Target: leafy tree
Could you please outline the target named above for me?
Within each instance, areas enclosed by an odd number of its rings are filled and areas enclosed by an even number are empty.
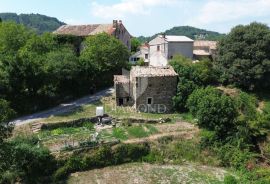
[[[5,142],[1,147],[0,154],[1,152],[0,163],[0,183],[15,183],[19,181],[23,183],[49,183],[50,179],[56,168],[56,162],[54,158],[50,153],[48,149],[38,146],[38,139],[33,137],[18,137],[8,142]]]
[[[26,41],[30,38],[32,34],[28,29],[21,25],[16,24],[11,22],[4,22],[0,24],[0,61],[3,60],[3,56],[5,58],[14,57],[19,49],[24,45],[25,45]]]
[[[128,62],[129,53],[126,47],[117,39],[105,33],[102,33],[97,35],[88,37],[84,43],[84,49],[82,52],[80,57],[81,63],[86,69],[85,73],[92,75],[94,72],[94,78],[99,80],[97,81],[102,81],[102,85],[97,83],[97,86],[107,86],[112,84],[112,79],[113,75],[121,72],[121,69],[126,67]]]
[[[131,39],[131,52],[135,52],[133,53],[137,52],[141,44],[141,43],[138,39],[134,37],[134,38]]]
[[[117,39],[105,33],[102,33],[97,35],[88,37],[84,43],[84,49],[81,54],[81,59],[85,62],[89,62],[94,63],[98,70],[102,72],[107,72],[111,70],[117,71],[118,70],[126,66],[129,54],[127,48]]]
[[[241,25],[234,27],[229,34],[220,41],[218,50],[217,65],[221,75],[221,81],[225,83],[233,84],[251,90],[261,88],[270,87],[270,82],[269,78],[270,74],[270,30],[266,25],[255,22],[245,26]]]
[[[205,86],[209,84],[214,83],[215,79],[215,75],[213,71],[212,66],[208,60],[204,60],[197,63],[193,63],[192,60],[189,59],[183,56],[177,55],[179,56],[175,56],[170,62],[170,65],[172,65],[174,69],[178,74],[179,76],[179,80],[177,88],[177,94],[173,99],[175,109],[179,111],[186,111],[186,102],[187,100],[189,95],[196,89],[201,86]]]
[[[198,125],[202,128],[212,131],[214,131],[218,134],[220,138],[224,138],[224,134],[225,136],[233,132],[235,128],[235,121],[238,115],[237,109],[233,99],[225,95],[220,91],[215,88],[211,87],[206,87],[208,88],[203,88],[195,90],[189,97],[187,102],[187,106],[192,114],[198,119]]]

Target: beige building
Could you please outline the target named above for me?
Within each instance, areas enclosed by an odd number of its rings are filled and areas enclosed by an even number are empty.
[[[149,46],[148,44],[144,44],[140,46],[140,50],[132,55],[133,56],[130,56],[129,60],[131,64],[135,64],[141,59],[143,59],[144,60],[146,67],[149,63]]]
[[[193,40],[185,36],[174,36],[162,35],[158,35],[156,38],[149,42],[149,65],[152,66],[166,66],[168,65],[168,61],[174,57],[172,56],[179,54],[191,59],[193,58]]]
[[[64,25],[59,28],[55,31],[54,30],[54,34],[63,35],[72,35],[80,37],[85,37],[98,34],[99,33],[108,33],[108,34],[113,36],[118,39],[125,45],[126,45],[129,50],[131,50],[131,40],[130,42],[131,37],[130,33],[127,30],[120,19],[119,21],[115,20],[114,19],[112,24],[100,24],[80,25]]]
[[[133,66],[129,74],[125,75],[115,76],[114,79],[116,99],[116,104],[119,106],[133,106],[137,110],[143,112],[150,112],[163,113],[172,111],[173,105],[172,98],[176,95],[177,83],[178,75],[171,66],[161,67],[151,67]]]
[[[215,41],[200,40],[196,40],[195,42],[194,40],[194,48],[193,52],[195,60],[196,59],[200,59],[204,57],[207,57],[211,59],[214,57],[215,57],[217,48],[217,42]]]

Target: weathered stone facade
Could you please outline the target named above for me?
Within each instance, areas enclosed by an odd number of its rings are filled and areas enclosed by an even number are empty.
[[[139,111],[144,112],[154,112],[161,113],[170,112],[173,107],[172,97],[176,95],[177,81],[178,78],[176,73],[172,67],[141,67],[137,66],[132,68],[129,76],[115,76],[114,80],[115,82],[116,104],[121,106],[132,106]]]

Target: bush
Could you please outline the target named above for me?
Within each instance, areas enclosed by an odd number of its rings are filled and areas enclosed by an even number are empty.
[[[177,89],[177,95],[173,98],[174,106],[175,110],[183,112],[187,110],[186,107],[186,102],[188,98],[189,95],[196,89],[202,86],[205,86],[210,84],[215,83],[216,79],[212,68],[212,64],[207,60],[201,61],[197,63],[193,63],[192,60],[189,59],[179,55],[180,56],[175,56],[170,62],[170,64],[178,74],[179,76],[179,81]]]
[[[234,176],[230,175],[226,175],[224,179],[224,184],[237,184],[238,182]]]
[[[18,137],[10,142],[6,142],[0,147],[4,150],[1,150],[0,171],[0,179],[4,180],[15,181],[20,180],[26,183],[42,183],[46,181],[53,174],[56,169],[56,162],[54,158],[50,153],[49,150],[42,147],[37,147],[37,142],[35,137]],[[1,173],[2,169],[6,172]]]
[[[258,115],[257,108],[258,101],[255,97],[244,92],[240,92],[239,95],[236,96],[234,100],[236,101],[236,105],[239,112],[242,116],[242,119],[247,120],[256,120]]]
[[[123,144],[118,146],[113,150],[113,153],[114,163],[117,164],[128,162],[131,162],[140,160],[141,158],[149,153],[149,149],[148,145],[139,145],[127,144]]]
[[[70,173],[69,168],[67,166],[63,166],[56,170],[56,172],[55,172],[53,177],[54,181],[58,181],[66,179]]]
[[[204,128],[211,131],[215,131],[221,138],[225,138],[223,136],[231,133],[236,128],[234,123],[237,116],[238,115],[235,103],[231,97],[224,95],[218,90],[212,87],[208,87],[206,88],[202,88],[194,91],[190,96],[187,103],[187,106],[193,115],[198,119],[198,123],[199,127]]]
[[[73,172],[83,171],[85,170],[104,167],[108,166],[113,165],[121,164],[127,162],[137,161],[141,160],[143,156],[145,156],[149,153],[149,149],[148,145],[142,144],[143,145],[129,144],[122,144],[115,147],[117,148],[112,149],[108,146],[105,146],[101,147],[94,151],[89,155],[85,156],[82,159],[80,156],[76,155],[73,156],[67,160],[65,164],[56,171],[54,175],[54,180],[57,181],[66,179],[69,174]]]
[[[217,153],[222,165],[224,166],[236,168],[237,170],[241,170],[245,171],[247,168],[248,163],[252,162],[254,160],[255,154],[251,152],[247,149],[242,149],[237,146],[238,145],[228,143],[224,145],[216,147],[215,150]]]

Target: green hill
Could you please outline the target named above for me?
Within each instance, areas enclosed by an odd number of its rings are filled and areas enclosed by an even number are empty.
[[[17,23],[22,24],[30,28],[35,30],[37,33],[41,34],[45,32],[51,32],[55,30],[61,26],[65,24],[65,23],[60,21],[56,18],[50,17],[44,15],[36,14],[22,14],[18,15],[15,13],[0,13],[0,17],[2,20],[3,21],[13,21]]]
[[[201,29],[189,26],[180,26],[178,27],[174,27],[171,29],[165,31],[164,33],[167,35],[177,35],[186,36],[192,39],[197,40],[218,40],[224,36],[224,34],[221,34],[217,32],[204,30],[205,29]],[[137,38],[142,42],[146,42],[149,41],[155,37],[159,34],[163,34],[161,32],[150,37],[147,37],[141,36]]]

